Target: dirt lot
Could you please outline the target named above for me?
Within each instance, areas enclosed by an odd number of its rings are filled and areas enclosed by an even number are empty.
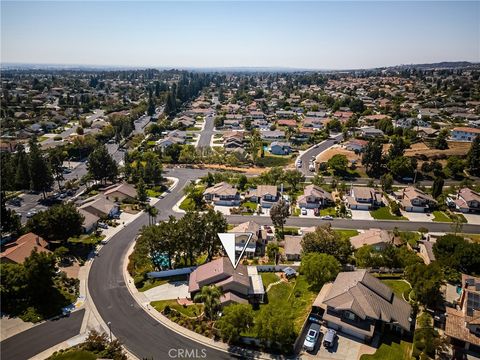
[[[339,146],[335,146],[319,154],[316,159],[316,162],[319,163],[328,161],[330,158],[337,154],[345,155],[349,161],[356,160],[358,164],[359,163],[361,162],[361,156],[356,154],[352,151],[346,149]]]
[[[444,150],[435,149],[434,147],[430,148],[426,143],[420,142],[421,143],[412,144],[410,149],[405,150],[405,155],[411,157],[419,157],[423,155],[431,159],[446,157],[453,155],[460,156],[465,156],[468,152],[472,143],[464,142],[448,142],[449,148]],[[390,145],[389,143],[384,146],[384,151],[387,151]]]

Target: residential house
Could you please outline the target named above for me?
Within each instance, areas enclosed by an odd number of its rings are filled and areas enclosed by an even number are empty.
[[[263,301],[264,290],[261,278],[256,274],[249,274],[249,269],[244,264],[239,264],[235,270],[228,257],[221,257],[198,267],[189,275],[189,290],[192,300],[203,286],[210,286],[214,285],[222,289],[223,294],[220,300],[223,305],[228,305],[232,303],[243,303]]]
[[[333,204],[333,198],[331,194],[320,187],[316,185],[311,184],[304,188],[304,194],[297,199],[297,203],[300,208],[314,209],[318,209],[324,207],[326,207]]]
[[[461,188],[458,192],[456,199],[454,201],[457,210],[461,211],[463,213],[473,213],[480,212],[480,193],[472,190],[468,188]]]
[[[324,126],[324,118],[312,117],[306,117],[302,122],[304,127],[319,129],[323,128]]]
[[[26,258],[30,256],[33,251],[51,253],[48,249],[48,242],[33,232],[30,232],[24,235],[23,235],[13,242],[9,243],[2,247],[2,251],[0,254],[0,261],[3,263],[10,263],[23,264]]]
[[[278,202],[280,198],[280,195],[278,191],[277,186],[271,185],[258,185],[256,189],[250,189],[246,197],[250,198],[251,201],[255,202],[260,204],[262,208],[271,208],[274,204]]]
[[[265,245],[262,231],[260,225],[253,221],[249,221],[240,224],[228,231],[234,233],[252,233],[252,237],[249,242],[244,253],[249,259],[256,255],[257,251],[263,251]],[[240,243],[236,248],[236,252],[240,254],[243,250],[245,243]]]
[[[322,118],[326,116],[326,112],[322,111],[310,111],[306,113],[306,117],[309,118]]]
[[[346,198],[347,205],[350,209],[355,210],[369,210],[375,207],[380,206],[383,204],[381,192],[373,188],[367,187],[361,187],[355,186],[351,188],[349,194]]]
[[[358,249],[366,245],[372,246],[375,250],[379,251],[385,249],[388,245],[393,244],[394,235],[385,230],[377,229],[370,229],[350,238],[350,242],[355,249]]]
[[[281,130],[276,130],[272,131],[268,130],[263,130],[265,131],[260,131],[260,135],[262,140],[265,141],[280,141],[285,139],[285,132]]]
[[[476,128],[466,127],[456,127],[451,130],[451,136],[452,140],[459,141],[469,141],[469,142],[473,141],[476,137],[480,135],[480,129]]]
[[[422,259],[426,265],[428,265],[432,262],[436,260],[433,250],[433,246],[435,242],[436,241],[424,240],[419,240],[418,243],[418,253],[417,253]]]
[[[372,138],[383,137],[384,135],[383,131],[382,130],[370,127],[364,127],[360,128],[360,135],[365,138]]]
[[[284,244],[284,254],[288,261],[296,261],[300,260],[302,249],[301,243],[302,237],[303,236],[293,235],[285,235]]]
[[[92,199],[88,199],[87,202],[80,206],[79,208],[96,216],[100,218],[109,218],[119,213],[119,206],[115,203],[109,200],[105,196],[100,195]]]
[[[261,111],[252,111],[251,110],[250,115],[253,120],[263,120],[265,118],[265,114]]]
[[[125,200],[130,201],[134,201],[137,196],[137,190],[131,185],[127,183],[123,183],[121,184],[112,186],[107,189],[104,193],[105,197],[109,200],[117,202],[121,202]]]
[[[238,206],[240,203],[240,195],[238,190],[233,186],[225,182],[222,182],[208,188],[204,192],[204,197],[206,201],[212,202],[216,205],[225,206]]]
[[[410,212],[425,212],[431,210],[436,207],[438,203],[433,197],[418,189],[412,186],[410,186],[396,192],[395,191],[395,196],[405,211]]]
[[[268,130],[270,125],[268,121],[264,119],[254,119],[252,122],[252,127],[264,130]]]
[[[345,144],[345,148],[348,150],[356,152],[354,153],[359,153],[363,152],[364,149],[368,143],[368,141],[359,139],[354,139],[349,141]]]
[[[96,230],[98,222],[101,219],[98,216],[82,209],[77,210],[84,218],[82,225],[83,232],[88,234]]]
[[[314,309],[323,309],[323,319],[327,327],[337,330],[364,341],[371,341],[374,336],[375,331],[382,332],[386,326],[400,333],[411,331],[411,315],[412,309],[409,303],[395,295],[389,287],[363,269],[350,272],[342,272],[338,274],[334,282],[325,284],[313,304]]]
[[[480,353],[480,277],[476,277],[468,275],[462,274],[462,285],[460,298],[456,308],[446,307],[446,316],[445,335],[451,338],[452,345],[459,346],[472,352]]]
[[[196,121],[192,117],[186,116],[182,116],[173,120],[173,124],[176,124],[184,128],[187,128],[192,127],[195,125]]]
[[[297,127],[297,122],[295,120],[291,119],[281,119],[277,121],[277,125],[280,126],[290,127],[295,128]]]
[[[240,120],[234,119],[226,119],[223,124],[223,128],[228,129],[240,129]]]
[[[286,142],[279,142],[275,141],[270,144],[269,150],[270,152],[271,153],[275,155],[287,155],[291,153],[292,149],[291,144]]]
[[[295,113],[292,111],[286,111],[280,110],[282,111],[276,111],[276,115],[278,119],[290,119],[294,117]]]

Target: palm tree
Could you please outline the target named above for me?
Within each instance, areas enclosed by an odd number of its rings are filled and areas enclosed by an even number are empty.
[[[209,320],[213,320],[216,318],[217,314],[220,309],[221,305],[220,298],[222,295],[221,289],[214,285],[212,286],[202,286],[200,293],[196,294],[194,298],[195,302],[202,302],[204,306],[204,311],[205,315]]]

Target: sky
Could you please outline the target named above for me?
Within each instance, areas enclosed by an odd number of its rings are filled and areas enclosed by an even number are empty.
[[[196,1],[192,2],[140,1],[5,1],[1,0],[1,63],[9,63],[173,67],[270,67],[316,69],[351,69],[446,61],[465,61],[480,62],[480,2],[416,1],[371,2],[273,1],[252,2],[246,1]]]

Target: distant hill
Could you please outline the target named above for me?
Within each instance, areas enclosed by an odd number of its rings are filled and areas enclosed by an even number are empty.
[[[387,67],[385,68],[394,69],[416,68],[419,69],[444,69],[463,68],[475,66],[479,65],[479,63],[475,63],[464,61],[456,61],[454,62],[443,62],[424,64],[405,64],[394,66]]]

